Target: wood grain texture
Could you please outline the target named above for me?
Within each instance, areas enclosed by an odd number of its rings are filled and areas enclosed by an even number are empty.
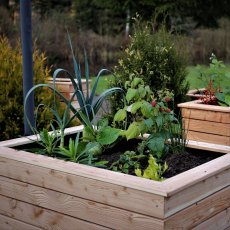
[[[204,110],[194,109],[182,108],[182,117],[192,119],[208,121],[212,121],[221,123],[225,123],[226,125],[230,123],[230,114],[225,112],[210,111]]]
[[[123,229],[134,229],[138,230],[142,228],[146,229],[150,229],[154,225],[159,227],[163,225],[163,222],[151,217],[142,215],[132,212],[106,205],[94,202],[94,201],[83,199],[62,193],[50,190],[24,183],[4,177],[0,177],[0,194],[28,203],[38,206],[45,209],[49,209],[60,213],[66,215],[88,221],[96,224],[105,226],[109,228],[113,228],[118,229],[123,225]]]
[[[211,111],[215,111],[227,113],[230,113],[230,107],[218,106],[213,105],[201,104],[201,101],[200,100],[196,100],[194,101],[186,102],[178,104],[177,106],[180,108],[185,108],[202,110]]]
[[[0,147],[13,147],[28,144],[33,143],[35,141],[39,140],[39,136],[37,135],[32,135],[28,137],[24,137],[2,141],[0,143]],[[78,126],[67,128],[64,130],[65,135],[74,134],[83,130],[83,125],[79,125],[81,126]],[[53,132],[48,132],[51,133]]]
[[[187,130],[199,132],[213,134],[229,137],[230,137],[230,124],[221,123],[217,122],[213,122],[202,120],[190,119],[185,118],[184,120],[183,118],[184,123],[185,127],[184,125],[185,130]]]
[[[230,228],[230,208],[229,208],[217,214],[200,224],[193,228],[195,230],[206,230],[204,229],[213,230],[225,230]]]
[[[37,227],[23,222],[3,215],[0,215],[0,229],[3,230],[42,230],[42,229]]]
[[[230,174],[230,169],[229,169],[225,171],[216,175],[195,183],[189,187],[185,187],[182,191],[180,187],[177,192],[173,191],[174,195],[172,193],[165,201],[165,217],[168,217],[173,215],[179,211],[180,211],[194,204],[207,197],[208,197],[216,192],[221,190],[225,188],[230,185],[230,180],[229,182]],[[179,180],[178,181],[178,185],[181,184]]]
[[[230,146],[214,144],[213,143],[201,142],[190,140],[188,140],[186,146],[189,147],[196,149],[206,150],[210,151],[210,154],[215,154],[219,152],[221,153],[225,153],[229,154],[230,152]]]
[[[186,136],[187,140],[191,140],[200,142],[204,142],[214,144],[212,143],[216,144],[228,146],[230,146],[230,137],[228,136],[223,136],[212,134],[205,133],[201,132],[191,131],[190,130],[186,132]]]
[[[197,225],[203,222],[213,216],[224,210],[228,209],[230,206],[230,188],[229,186],[223,190],[216,193],[204,199],[174,215],[170,217],[165,220],[165,229],[191,229]]]
[[[13,160],[5,158],[0,160],[0,175],[21,181],[31,183],[38,186],[62,192],[68,194],[116,207],[160,218],[163,217],[164,207],[163,209],[164,199],[158,192],[164,193],[160,189],[161,183],[149,180],[101,169],[59,160],[43,156],[10,149],[13,153],[12,158],[19,158],[15,156],[20,153],[20,160]],[[9,152],[5,154],[9,158]],[[33,174],[33,179],[31,182],[31,177]]]
[[[109,229],[102,226],[98,226],[89,222],[87,222],[65,215],[49,210],[30,204],[14,199],[0,195],[1,206],[0,207],[0,214],[7,216],[26,223],[32,225],[36,226],[39,228],[50,230],[74,230],[78,229],[87,230],[99,230],[104,229],[102,230]]]

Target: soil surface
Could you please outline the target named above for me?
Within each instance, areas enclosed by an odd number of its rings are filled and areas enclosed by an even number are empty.
[[[202,164],[217,158],[223,155],[222,153],[212,152],[203,150],[186,148],[184,152],[174,154],[170,154],[163,159],[163,163],[165,160],[168,166],[168,170],[164,173],[163,177],[165,178],[169,178],[176,175],[193,168],[198,166]],[[125,152],[127,150],[135,150],[137,146],[137,140],[132,140],[130,141],[122,141],[114,148],[109,149],[109,150],[102,155],[101,159],[104,160],[109,161],[109,165],[118,160],[121,154]],[[147,158],[144,160],[140,161],[141,165],[140,169],[144,169],[147,167],[148,163],[148,159]],[[130,170],[130,174],[135,175],[134,170]]]

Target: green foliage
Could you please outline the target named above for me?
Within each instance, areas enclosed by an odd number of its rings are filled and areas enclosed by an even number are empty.
[[[215,94],[215,95],[217,99],[218,104],[222,106],[226,106],[230,107],[230,94],[218,93]]]
[[[102,152],[103,148],[105,148],[109,145],[114,144],[121,134],[121,130],[116,128],[110,127],[106,118],[104,118],[98,121],[96,126],[94,126],[89,122],[87,122],[87,126],[86,124],[83,131],[83,140],[89,143],[89,145],[94,144],[96,144],[94,148],[92,149],[94,155],[100,155]]]
[[[23,94],[22,61],[22,57],[21,46],[19,42],[17,42],[16,46],[12,47],[6,37],[0,37],[0,64],[1,62],[0,71],[0,136],[0,140],[4,140],[16,137],[23,134],[24,125],[23,124]],[[34,70],[34,84],[45,82],[49,75],[50,69],[44,66],[46,61],[46,58],[44,54],[39,52],[35,45],[33,54]],[[35,103],[38,104],[43,101],[47,104],[51,104],[52,98],[52,94],[48,92],[41,87],[35,94]],[[51,114],[46,110],[39,114],[37,126],[42,127],[47,126],[51,118]]]
[[[82,75],[78,64],[76,58],[75,58],[71,40],[70,41],[70,36],[68,36],[72,55],[74,70],[74,76],[68,71],[64,69],[58,69],[54,71],[53,78],[53,85],[47,84],[40,84],[36,85],[30,89],[26,96],[25,101],[25,106],[27,106],[27,100],[32,93],[36,90],[42,88],[40,87],[45,87],[49,89],[54,93],[54,97],[59,96],[64,103],[73,114],[69,119],[69,121],[65,124],[69,124],[76,116],[83,124],[87,124],[84,122],[91,122],[99,110],[104,100],[108,97],[114,93],[119,93],[123,94],[123,90],[119,87],[115,87],[108,89],[105,91],[95,99],[95,95],[97,86],[99,81],[99,79],[103,72],[109,71],[105,69],[100,70],[97,76],[91,91],[90,93],[90,87],[89,70],[88,63],[86,55],[86,52],[84,52],[85,60],[85,68],[86,90],[85,94],[84,91],[82,81]],[[69,101],[67,100],[63,94],[56,88],[55,84],[56,78],[61,74],[65,74],[71,81],[75,92],[73,94]],[[74,107],[72,103],[76,95],[78,103],[80,109]]]
[[[39,141],[37,141],[38,144],[43,147],[39,152],[39,154],[46,154],[50,156],[55,156],[55,152],[58,139],[57,137],[57,133],[55,132],[49,133],[47,129],[43,128],[43,129],[39,134]]]
[[[225,89],[228,89],[229,85],[226,85],[226,82],[230,81],[230,79],[228,75],[227,76],[228,70],[226,66],[223,62],[223,61],[217,59],[217,57],[212,53],[210,60],[209,68],[202,68],[202,66],[198,65],[196,67],[199,77],[200,81],[204,84],[200,87],[205,86],[207,86],[212,80],[212,87],[216,89],[219,88],[223,91],[225,91]]]
[[[137,169],[136,168],[135,173],[137,176],[149,179],[159,181],[164,181],[163,174],[168,168],[167,164],[165,162],[163,166],[162,166],[156,162],[155,158],[151,155],[150,154],[148,162],[149,164],[147,168],[142,172],[142,170],[141,169]]]
[[[137,169],[140,165],[139,160],[146,157],[144,156],[146,155],[138,155],[133,151],[127,151],[123,154],[119,156],[121,157],[111,165],[110,168],[111,170],[116,171],[122,172],[127,174],[131,172],[133,170]]]
[[[95,147],[93,145],[89,146],[90,145],[86,145],[82,142],[79,142],[80,133],[79,132],[76,136],[75,140],[69,139],[69,143],[68,147],[61,147],[60,145],[59,149],[58,154],[63,156],[68,159],[74,162],[79,163],[85,164],[92,165],[96,158],[95,158],[90,150]]]
[[[174,100],[176,104],[185,100],[185,95],[189,89],[186,79],[186,58],[184,52],[176,48],[176,42],[181,38],[178,36],[172,35],[162,29],[157,32],[153,33],[149,25],[142,25],[137,19],[135,32],[131,39],[130,43],[123,53],[123,57],[119,60],[119,64],[115,69],[115,74],[116,78],[111,82],[111,86],[115,85],[125,89],[125,82],[137,78],[141,78],[145,83],[153,92],[156,97],[159,95],[159,91],[164,90],[162,91],[168,90],[174,94]],[[113,96],[111,101],[114,111],[121,107],[120,102],[122,98]]]
[[[230,87],[228,83],[230,80],[229,76],[227,74],[227,68],[223,62],[217,59],[217,58],[213,53],[210,58],[210,63],[209,68],[205,69],[202,69],[199,65],[196,67],[199,71],[199,77],[201,81],[205,83],[205,89],[201,98],[202,102],[202,103],[207,104],[215,105],[219,104],[224,106],[228,106],[228,96],[230,93]]]
[[[127,90],[126,98],[129,104],[122,109],[118,110],[114,117],[114,126],[121,124],[127,124],[128,128],[121,132],[121,135],[125,136],[127,140],[135,138],[146,133],[150,134],[147,140],[143,142],[150,152],[152,154],[158,159],[160,160],[171,149],[173,153],[184,147],[183,143],[176,141],[182,138],[181,127],[178,120],[176,118],[173,111],[169,108],[169,104],[173,104],[173,95],[166,91],[166,92],[159,91],[159,95],[164,98],[155,99],[152,91],[145,85],[143,80],[139,78],[135,78],[131,81],[127,81],[125,85]],[[172,139],[172,146],[166,142],[168,139]]]

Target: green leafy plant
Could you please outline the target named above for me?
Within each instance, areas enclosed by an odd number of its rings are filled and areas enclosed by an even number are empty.
[[[162,181],[164,180],[163,175],[163,173],[167,171],[168,167],[166,163],[162,166],[156,162],[155,158],[151,155],[149,157],[148,164],[149,164],[147,168],[142,172],[142,170],[138,168],[138,169],[135,170],[135,173],[137,176],[149,179],[158,181]]]
[[[120,134],[127,138],[127,140],[135,138],[146,133],[150,134],[145,143],[148,148],[153,155],[159,159],[161,159],[165,153],[167,153],[169,148],[167,143],[167,139],[174,138],[175,133],[172,126],[178,126],[179,122],[176,118],[172,110],[168,107],[168,103],[172,102],[173,98],[172,94],[166,96],[162,99],[157,101],[154,97],[153,93],[148,86],[145,86],[143,80],[139,78],[135,78],[131,81],[126,81],[127,93],[126,92],[127,105],[122,109],[118,110],[114,117],[114,125],[120,122],[125,122],[128,116],[130,121],[128,125],[127,130],[125,130]]]
[[[219,92],[215,94],[218,104],[222,106],[228,106],[229,108],[230,104],[230,94],[227,94]]]
[[[168,90],[174,94],[174,100],[176,104],[185,100],[185,95],[189,88],[188,83],[186,80],[186,55],[181,48],[178,49],[176,45],[177,40],[181,37],[170,34],[164,29],[160,29],[156,32],[152,30],[151,23],[143,25],[139,19],[135,19],[134,27],[135,27],[134,33],[131,37],[130,42],[124,52],[114,72],[116,77],[111,82],[110,86],[118,86],[125,90],[125,83],[136,78],[141,78],[151,89],[157,98],[159,91],[164,90],[162,91]],[[121,101],[122,99],[119,95],[115,96],[113,95],[111,98],[112,107],[115,111],[122,107]]]
[[[103,149],[107,147],[112,144],[114,144],[116,140],[117,140],[121,133],[121,130],[113,127],[109,126],[108,120],[106,118],[99,120],[95,126],[92,125],[89,120],[87,121],[86,122],[87,117],[85,115],[85,124],[86,124],[83,131],[83,140],[89,143],[87,144],[96,146],[92,149],[94,155],[99,155],[102,153]]]
[[[136,152],[132,151],[127,151],[121,155],[120,156],[119,160],[115,161],[110,167],[111,170],[115,171],[119,171],[127,174],[131,172],[132,170],[137,169],[140,165],[139,160],[146,157],[145,155],[137,155]]]
[[[79,141],[80,133],[77,133],[75,140],[72,140],[72,138],[69,139],[69,143],[68,147],[64,147],[60,146],[59,149],[58,154],[61,155],[74,162],[85,164],[92,165],[93,163],[96,159],[90,151],[90,149],[94,147],[95,146],[86,146],[85,143],[81,142],[81,144]]]
[[[38,84],[31,88],[27,94],[25,101],[25,106],[27,106],[27,101],[29,97],[33,92],[42,87],[46,87],[52,91],[54,96],[54,104],[56,104],[55,100],[57,95],[73,113],[69,120],[72,121],[76,116],[84,125],[84,121],[79,113],[79,110],[87,116],[88,120],[92,121],[96,114],[99,110],[105,98],[109,96],[114,93],[123,93],[122,89],[118,87],[115,87],[108,89],[100,95],[95,99],[95,94],[99,79],[101,75],[108,70],[104,69],[100,70],[97,76],[95,81],[91,92],[90,93],[89,80],[89,69],[86,54],[84,51],[85,59],[85,68],[86,90],[86,94],[84,94],[82,83],[82,77],[79,66],[77,63],[70,38],[69,34],[68,36],[72,55],[74,69],[75,77],[71,75],[69,71],[62,69],[58,69],[54,71],[53,78],[53,84],[44,83]],[[69,77],[75,90],[71,98],[68,101],[63,94],[56,88],[55,83],[56,79],[59,74],[64,74]],[[72,103],[75,96],[77,97],[78,102],[80,109],[74,107]]]
[[[200,78],[202,81],[207,82],[206,85],[205,89],[202,93],[202,95],[200,98],[203,104],[229,106],[228,101],[228,97],[230,94],[230,88],[228,84],[226,86],[226,79],[228,78],[227,73],[227,69],[225,65],[222,61],[217,59],[217,58],[213,53],[210,58],[211,62],[210,63],[209,68],[206,69],[202,71],[201,67],[200,70]]]
[[[57,138],[58,136],[56,131],[51,133],[49,133],[47,129],[43,128],[43,129],[39,134],[39,141],[36,142],[44,148],[45,149],[39,150],[40,155],[41,154],[48,154],[49,156],[53,156],[55,155],[55,151],[58,140]]]

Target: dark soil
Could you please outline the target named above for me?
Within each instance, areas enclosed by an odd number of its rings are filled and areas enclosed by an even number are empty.
[[[186,148],[184,152],[174,154],[170,154],[166,157],[165,157],[163,161],[167,161],[166,162],[168,166],[168,170],[163,174],[164,178],[169,178],[176,175],[193,168],[198,166],[202,164],[217,158],[223,155],[222,153],[212,152],[203,150],[193,149]],[[138,142],[137,140],[132,140],[130,141],[122,141],[114,148],[112,148],[107,151],[102,155],[101,159],[104,160],[109,161],[109,165],[118,160],[121,154],[125,152],[127,150],[134,150],[135,152]],[[141,168],[144,169],[148,166],[148,161],[147,157],[144,161],[143,159],[141,163]],[[134,170],[132,169],[129,173],[134,175]]]
[[[164,175],[165,178],[168,178],[188,170],[198,166],[202,164],[217,158],[223,155],[224,154],[219,153],[193,149],[186,149],[186,151],[181,153],[174,154],[166,158],[166,161],[168,165],[168,169],[166,173]]]

